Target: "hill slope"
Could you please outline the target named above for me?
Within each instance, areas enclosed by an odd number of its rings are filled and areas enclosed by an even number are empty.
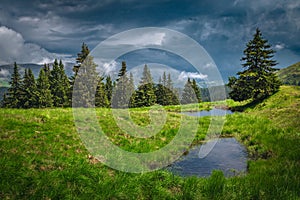
[[[299,62],[295,64],[283,69],[281,69],[278,73],[279,78],[281,79],[284,84],[289,85],[300,85],[300,62]]]

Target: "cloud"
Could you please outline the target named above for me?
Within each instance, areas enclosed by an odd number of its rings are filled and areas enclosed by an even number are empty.
[[[118,73],[118,69],[117,69],[121,64],[118,62],[114,60],[110,61],[111,60],[105,60],[100,58],[94,57],[94,61],[97,65],[96,71],[101,75],[110,76],[114,78]]]
[[[10,76],[10,72],[8,70],[4,69],[0,69],[0,77],[9,77]]]
[[[27,43],[21,34],[15,31],[4,26],[0,26],[0,47],[1,51],[0,58],[0,64],[6,64],[15,62],[20,63],[35,63],[40,64],[52,62],[55,58],[59,59],[63,59],[65,61],[70,61],[74,59],[67,55],[62,55],[48,52],[47,50],[34,43]]]
[[[105,0],[97,2],[90,0],[61,1],[47,0],[43,1],[39,0],[30,2],[26,1],[17,1],[1,0],[0,24],[10,28],[20,35],[26,41],[21,46],[27,46],[28,41],[38,46],[32,48],[38,53],[41,48],[51,52],[64,53],[76,55],[80,50],[80,46],[84,41],[91,49],[111,35],[133,28],[149,26],[166,27],[180,31],[190,36],[202,45],[212,57],[225,78],[234,75],[238,68],[234,67],[240,65],[240,58],[247,42],[251,39],[257,27],[261,28],[263,35],[277,50],[278,60],[283,66],[287,66],[300,59],[299,53],[300,15],[300,1],[290,0],[268,0],[262,1],[228,0],[220,1],[214,0],[190,1],[170,0],[156,1],[148,1],[143,4],[135,0]],[[130,41],[141,46],[150,43],[159,45],[166,41],[162,34],[157,34],[152,41],[147,41],[147,37],[142,35],[137,41]],[[18,44],[9,50],[1,48],[1,53],[15,55],[14,61],[19,52],[13,52],[14,49],[18,49]],[[6,56],[0,55],[0,62]],[[182,67],[180,71],[190,71]],[[25,56],[21,60],[28,60]],[[285,44],[283,50],[281,44]],[[174,64],[165,63],[170,66]],[[43,59],[47,60],[48,56]]]
[[[166,35],[164,32],[158,32],[154,31],[154,33],[151,33],[143,32],[143,30],[137,30],[136,33],[136,35],[134,35],[123,33],[122,38],[116,37],[116,39],[106,44],[109,45],[113,46],[115,45],[120,46],[124,46],[126,47],[128,45],[132,46],[136,46],[141,47],[151,45],[156,45],[161,46],[165,39]]]
[[[285,45],[283,44],[276,44],[275,47],[275,49],[279,51],[285,48]]]
[[[207,75],[201,73],[195,72],[188,72],[182,71],[178,77],[179,80],[183,80],[189,78],[194,79],[198,79],[202,80],[208,77],[207,76]]]

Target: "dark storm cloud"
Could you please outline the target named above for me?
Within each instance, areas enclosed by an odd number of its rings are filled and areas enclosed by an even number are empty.
[[[240,68],[240,60],[246,42],[250,40],[258,26],[264,35],[277,51],[276,58],[283,67],[300,60],[300,2],[291,0],[284,1],[278,0],[253,1],[239,0],[203,0],[199,1],[185,0],[153,0],[149,1],[125,0],[103,0],[99,1],[85,0],[81,1],[67,0],[62,1],[52,0],[44,1],[40,0],[30,1],[14,1],[2,0],[0,7],[0,25],[15,31],[15,35],[21,34],[24,43],[33,43],[50,52],[71,54],[75,56],[79,50],[82,42],[86,42],[93,49],[97,44],[113,34],[133,28],[149,26],[167,27],[184,33],[196,40],[205,48],[215,61],[224,77],[235,74]]]

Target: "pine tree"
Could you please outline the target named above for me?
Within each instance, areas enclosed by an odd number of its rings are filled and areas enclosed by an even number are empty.
[[[155,87],[156,103],[162,105],[178,105],[179,103],[179,101],[173,86],[173,82],[172,81],[171,76],[169,73],[167,77],[165,72],[164,72],[162,77],[164,78],[159,77],[159,82]]]
[[[147,66],[147,65],[144,66],[143,75],[141,79],[140,84],[140,85],[136,91],[134,95],[135,95],[134,103],[135,107],[145,107],[154,105],[156,102],[156,98],[154,90],[154,85],[150,71]]]
[[[47,68],[46,66],[40,70],[39,76],[37,80],[37,85],[38,103],[38,107],[43,108],[48,107],[52,107],[53,103],[50,87],[50,83],[47,74]]]
[[[61,60],[60,60],[59,64],[56,58],[53,65],[53,68],[50,74],[50,79],[49,77],[51,93],[53,98],[53,104],[55,107],[59,107],[68,106],[69,104],[69,97],[68,99],[69,93],[69,84],[68,79],[65,73],[64,66]]]
[[[43,68],[42,69],[44,70],[45,74],[48,78],[49,79],[51,75],[50,65],[45,63]]]
[[[194,91],[196,97],[199,103],[200,101],[201,103],[201,92],[200,88],[197,84],[195,80],[196,79],[193,79],[191,85]]]
[[[113,89],[113,86],[114,88],[112,80],[110,76],[107,76],[106,79],[105,89],[105,93],[106,93],[109,104],[111,104],[111,101]]]
[[[97,65],[96,64],[93,60],[92,56],[88,55],[85,59],[83,63],[81,63],[80,69],[77,74],[76,78],[76,82],[74,86],[73,95],[72,100],[74,101],[75,99],[76,105],[73,106],[86,107],[93,107],[95,104],[95,94],[98,82],[98,76],[96,70]]]
[[[197,103],[198,101],[198,100],[195,94],[194,90],[192,86],[192,82],[191,81],[189,77],[184,87],[181,99],[181,104],[186,104]]]
[[[95,106],[98,107],[107,107],[109,106],[109,102],[107,97],[107,93],[105,91],[105,84],[103,82],[104,77],[103,79],[103,77],[99,77],[99,78],[96,90],[95,99]]]
[[[167,82],[166,73],[164,72],[163,71],[162,84],[165,88],[167,84]]]
[[[166,86],[166,88],[167,92],[166,90],[167,95],[166,95],[168,99],[167,105],[178,105],[179,103],[178,97],[174,88],[170,73],[169,73],[167,77]]]
[[[7,108],[8,107],[7,103],[8,104],[7,96],[6,93],[4,93],[3,98],[1,102],[1,107],[3,108]]]
[[[121,68],[118,74],[118,78],[116,79],[117,83],[119,81],[121,77],[125,76],[127,72],[127,68],[126,63],[125,61],[122,61]]]
[[[23,80],[22,88],[23,92],[22,99],[23,108],[31,108],[38,107],[38,93],[34,75],[31,69],[29,68],[30,69],[25,69],[25,72]]]
[[[11,77],[11,81],[9,82],[11,86],[8,90],[6,94],[5,98],[3,102],[3,105],[5,105],[5,107],[14,108],[20,108],[23,106],[22,103],[22,93],[23,95],[22,88],[22,81],[21,76],[19,72],[19,68],[15,61],[14,66],[13,73]]]
[[[80,68],[82,64],[85,60],[89,54],[90,52],[89,48],[88,47],[84,42],[81,47],[81,49],[80,53],[77,54],[76,63],[73,67],[73,69],[74,75],[70,77],[69,81],[70,87],[69,99],[71,100],[72,98],[73,87],[78,73]]]
[[[248,99],[252,99],[255,101],[263,99],[273,94],[278,91],[281,84],[275,72],[278,69],[272,68],[277,65],[276,61],[272,59],[275,52],[268,43],[268,41],[262,37],[262,35],[259,29],[256,29],[253,39],[248,42],[244,51],[244,57],[242,57],[244,71],[237,73],[238,78],[234,77],[230,77],[228,85],[231,88],[230,97],[234,100],[240,101]]]
[[[166,83],[166,87],[171,90],[173,90],[173,84],[170,73],[169,73],[167,77]]]
[[[62,95],[63,93],[62,97],[63,101],[62,105],[65,106],[69,106],[71,105],[70,92],[71,94],[70,85],[69,79],[65,71],[64,65],[63,64],[61,60],[60,61],[59,65],[60,69],[61,78],[62,86]]]
[[[81,52],[77,54],[76,63],[77,64],[73,67],[73,71],[75,74],[75,79],[77,75],[82,64],[86,58],[89,54],[90,52],[88,46],[84,43],[83,43],[81,48]]]
[[[134,74],[130,73],[129,78],[128,93],[130,94],[128,94],[130,97],[130,102],[129,106],[132,107],[134,107],[135,103],[135,87],[133,75]]]
[[[115,108],[127,108],[130,106],[130,102],[131,92],[129,86],[129,79],[127,75],[127,68],[125,60],[124,62],[123,60],[121,69],[120,69],[114,91],[113,90],[112,101],[112,107]]]

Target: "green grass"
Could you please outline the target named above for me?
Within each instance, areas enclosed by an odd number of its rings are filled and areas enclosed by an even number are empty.
[[[300,88],[283,86],[279,92],[261,103],[245,110],[245,113],[237,113],[227,116],[222,134],[235,136],[239,140],[246,145],[251,159],[248,162],[248,172],[237,177],[225,178],[221,171],[216,171],[208,178],[180,177],[164,170],[138,174],[126,173],[112,169],[99,162],[91,156],[82,143],[74,125],[72,109],[31,109],[27,110],[7,109],[0,109],[0,199],[300,199],[300,151],[299,114]],[[136,152],[147,152],[155,150],[164,146],[176,135],[178,129],[181,116],[173,111],[180,109],[176,106],[171,106],[164,108],[168,111],[165,124],[160,132],[147,140],[142,138],[135,138],[123,132],[117,125],[109,109],[96,109],[99,122],[111,141],[125,150]],[[130,114],[134,122],[142,126],[147,126],[150,122],[148,108],[131,109]],[[199,128],[193,144],[200,143],[204,139],[210,120],[209,116],[199,119]],[[227,100],[226,104],[231,107],[244,105],[248,102],[239,103]],[[198,106],[202,109],[209,109],[213,104],[205,103]],[[186,105],[183,110],[193,109],[194,106]],[[225,104],[222,102],[217,105]]]

